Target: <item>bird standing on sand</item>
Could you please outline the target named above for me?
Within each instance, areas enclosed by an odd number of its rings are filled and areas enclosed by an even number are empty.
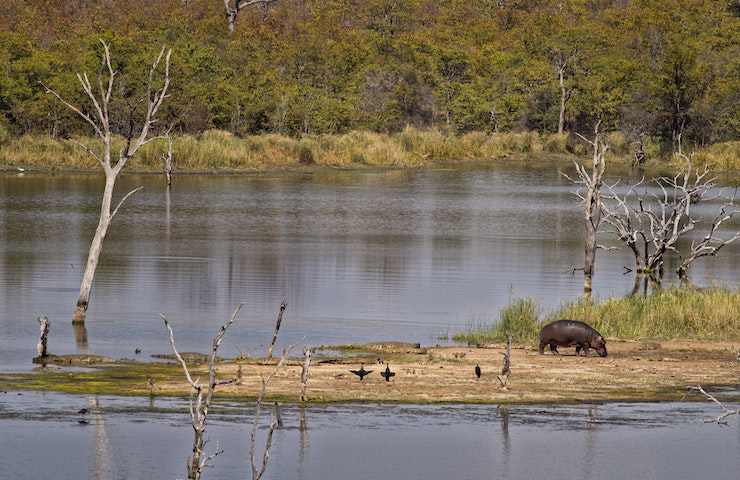
[[[477,378],[480,378],[482,374],[482,372],[480,366],[477,364],[476,363],[475,370],[475,374]]]
[[[389,382],[391,378],[395,376],[396,374],[390,370],[389,366],[387,363],[386,368],[382,373],[381,371],[381,376],[385,378],[386,382]]]
[[[369,371],[364,369],[364,364],[365,363],[361,364],[361,368],[358,370],[350,370],[350,372],[360,377],[360,380],[363,381],[365,376],[366,376],[373,372],[370,369]]]

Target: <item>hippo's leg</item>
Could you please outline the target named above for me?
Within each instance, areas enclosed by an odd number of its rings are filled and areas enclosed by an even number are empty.
[[[557,344],[553,342],[552,341],[549,345],[550,351],[554,354],[560,355],[557,349]]]
[[[544,354],[544,349],[546,345],[546,342],[542,341],[540,341],[539,348],[539,354]]]
[[[581,349],[583,348],[581,344],[577,344],[576,347],[576,356],[580,356]]]
[[[588,355],[589,350],[589,346],[586,344],[587,345],[583,345],[583,353],[586,358]]]

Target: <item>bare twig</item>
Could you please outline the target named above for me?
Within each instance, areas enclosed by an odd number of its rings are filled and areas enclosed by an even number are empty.
[[[729,424],[724,420],[730,416],[740,416],[740,409],[734,410],[729,409],[725,405],[720,402],[712,395],[708,393],[700,386],[689,386],[687,389],[687,395],[692,392],[698,392],[702,394],[702,395],[716,404],[722,409],[722,414],[715,418],[705,420],[705,423],[716,423],[719,425],[725,425]]]

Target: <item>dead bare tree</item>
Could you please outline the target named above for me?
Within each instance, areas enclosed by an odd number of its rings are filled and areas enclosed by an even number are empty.
[[[160,315],[168,331],[171,346],[176,357],[183,369],[186,378],[191,387],[189,408],[194,435],[192,454],[188,459],[187,470],[189,480],[199,480],[203,471],[216,456],[224,452],[218,446],[213,454],[204,454],[204,448],[207,442],[205,438],[207,419],[214,392],[218,386],[228,385],[236,382],[236,379],[217,381],[216,362],[216,356],[222,340],[227,330],[234,322],[243,305],[239,304],[235,309],[228,321],[222,326],[212,341],[211,353],[208,359],[208,385],[202,385],[199,378],[193,379],[186,363],[176,347],[173,331],[164,313]]]
[[[734,198],[722,207],[702,240],[692,242],[690,250],[686,255],[682,255],[678,247],[679,240],[693,230],[698,222],[692,215],[692,210],[695,205],[710,198],[719,198],[720,194],[710,197],[709,193],[716,187],[715,178],[710,176],[707,168],[699,172],[694,171],[690,157],[682,156],[687,162],[687,168],[673,177],[660,177],[653,180],[660,190],[660,195],[638,194],[637,189],[642,181],[630,187],[625,194],[619,195],[612,186],[606,186],[609,190],[602,207],[604,222],[610,225],[621,242],[631,250],[635,259],[635,273],[648,275],[653,282],[659,284],[664,274],[665,255],[675,252],[682,260],[677,272],[684,280],[692,263],[702,257],[715,255],[725,246],[740,238],[740,231],[730,238],[722,239],[717,236],[719,226],[733,218],[739,211],[733,210]]]
[[[167,153],[162,155],[164,166],[164,171],[166,182],[168,188],[172,185],[173,163],[173,142],[171,136],[168,131],[164,136],[168,144],[168,148]]]
[[[258,5],[268,5],[278,0],[223,0],[228,23],[229,33],[233,34],[235,30],[235,27],[238,14],[243,10],[250,7]]]
[[[274,346],[275,346],[281,325],[283,317],[284,312],[287,307],[287,301],[282,301],[280,305],[278,314],[273,335],[272,340],[268,348],[267,354],[267,358],[271,360]]]
[[[96,149],[79,142],[73,141],[99,162],[105,174],[105,182],[98,225],[90,247],[73,322],[84,323],[94,276],[102,249],[103,241],[108,231],[111,222],[124,202],[132,195],[144,187],[138,187],[125,194],[113,209],[112,198],[116,180],[127,163],[141,147],[160,137],[150,137],[150,132],[156,120],[156,116],[167,94],[170,81],[169,71],[171,51],[163,47],[150,68],[145,99],[147,107],[144,120],[139,129],[134,127],[134,107],[129,110],[129,125],[125,145],[118,154],[118,159],[112,163],[112,143],[113,135],[109,110],[114,89],[115,79],[118,72],[113,70],[109,45],[105,41],[100,40],[103,50],[101,69],[97,79],[97,94],[86,73],[77,74],[77,78],[92,105],[94,113],[90,114],[66,101],[59,94],[42,83],[47,92],[53,95],[68,108],[79,115],[86,123],[90,125],[101,143],[101,149]],[[165,64],[162,81],[157,83],[155,77],[158,73],[159,66],[163,59]]]
[[[557,52],[553,61],[554,66],[558,79],[559,86],[561,94],[560,97],[560,103],[558,127],[558,134],[562,134],[564,131],[565,121],[566,105],[572,96],[573,92],[573,88],[568,88],[566,85],[566,74],[569,68],[572,68],[571,64],[575,61],[575,53],[569,57],[562,52]]]
[[[727,425],[728,423],[725,419],[733,415],[740,417],[740,409],[733,410],[728,408],[720,402],[712,395],[708,393],[700,386],[687,386],[687,392],[684,398],[694,391],[699,393],[716,404],[722,409],[722,413],[718,417],[705,420],[705,423],[716,423],[719,425]]]
[[[592,287],[592,279],[595,267],[596,251],[600,248],[607,248],[597,244],[597,235],[602,219],[602,194],[603,178],[606,167],[605,157],[609,147],[603,140],[599,128],[602,121],[598,121],[594,128],[594,139],[590,140],[579,134],[578,136],[593,147],[593,151],[591,171],[589,172],[584,165],[574,161],[578,175],[575,179],[564,175],[579,187],[575,194],[581,199],[584,206],[585,233],[584,286],[585,297],[590,298]]]
[[[266,470],[268,465],[274,432],[278,425],[278,421],[275,409],[271,413],[271,418],[267,433],[261,461],[259,466],[256,459],[257,455],[256,451],[257,433],[260,423],[263,401],[266,395],[268,387],[275,374],[279,372],[285,362],[292,347],[292,345],[284,349],[278,362],[270,374],[266,376],[260,376],[261,388],[255,406],[254,419],[250,436],[250,461],[252,480],[261,480]]]
[[[301,386],[300,401],[305,402],[307,398],[306,395],[307,386],[309,378],[309,373],[311,358],[311,351],[310,347],[304,347],[304,362],[302,366],[301,377]]]
[[[43,359],[48,356],[47,347],[48,342],[49,324],[48,318],[46,316],[38,317],[38,321],[40,329],[39,337],[39,341],[37,345],[37,359]]]
[[[508,334],[507,341],[507,348],[505,353],[503,353],[503,364],[501,374],[497,376],[497,378],[503,390],[507,390],[508,381],[511,371],[510,367],[510,363],[512,344],[512,336]]]

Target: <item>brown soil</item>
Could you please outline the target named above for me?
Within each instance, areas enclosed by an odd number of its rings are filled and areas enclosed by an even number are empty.
[[[452,347],[411,350],[405,348],[380,351],[376,348],[357,357],[339,356],[320,363],[321,358],[311,365],[308,392],[309,401],[321,402],[372,401],[415,403],[442,402],[498,403],[561,402],[615,400],[674,400],[682,397],[688,385],[739,385],[740,381],[739,343],[678,341],[662,342],[628,342],[610,341],[609,346],[610,357],[576,357],[573,349],[561,349],[562,355],[540,354],[528,347],[513,349],[508,389],[503,389],[497,377],[501,367],[503,347],[478,348]],[[219,366],[219,378],[235,376],[239,365],[242,369],[243,384],[223,387],[220,394],[238,397],[253,397],[257,392],[260,374],[268,374],[274,367],[247,362],[230,362]],[[299,391],[300,361],[290,363],[275,376],[269,388],[271,396],[286,399],[296,399]],[[186,393],[185,382],[177,381],[157,386],[159,393]],[[359,368],[360,360],[365,360],[365,369],[374,371],[362,382],[348,370]],[[386,367],[377,361],[388,361],[396,376],[387,383],[379,374]],[[477,362],[483,371],[482,379],[476,379],[473,368]]]

